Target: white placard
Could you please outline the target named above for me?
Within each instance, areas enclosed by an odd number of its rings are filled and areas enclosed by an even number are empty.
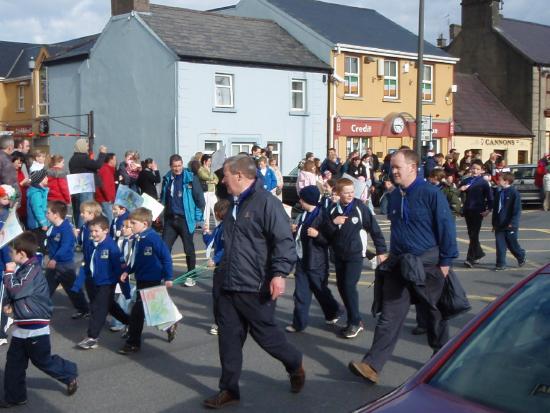
[[[122,206],[126,208],[130,212],[139,207],[143,206],[143,200],[142,196],[125,185],[119,185],[116,195],[114,204]]]
[[[0,232],[0,248],[4,247],[4,246],[10,242],[22,233],[24,232],[17,218],[16,211],[14,207],[10,212]]]
[[[343,173],[342,178],[346,178],[351,180],[353,183],[355,192],[354,197],[358,199],[362,199],[364,193],[367,188],[367,184],[366,181],[361,181],[355,178],[348,174],[344,174]]]
[[[222,168],[226,158],[226,152],[225,154],[226,148],[224,144],[223,146],[213,153],[212,156],[211,161],[212,161],[210,170],[214,172]]]
[[[67,181],[70,195],[73,195],[81,193],[86,193],[95,192],[94,174],[90,173],[83,173],[81,174],[71,174],[67,175]]]
[[[143,200],[142,207],[147,209],[151,211],[152,212],[153,220],[154,221],[158,218],[163,211],[164,210],[164,206],[155,199],[149,195],[145,193],[144,192],[141,196]]]

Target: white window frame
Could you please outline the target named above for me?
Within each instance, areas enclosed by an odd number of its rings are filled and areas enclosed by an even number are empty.
[[[234,82],[234,77],[232,74],[220,73],[215,73],[214,80],[214,99],[215,107],[220,108],[234,108],[234,88],[233,90]],[[230,104],[226,105],[220,104],[218,101],[218,89],[229,89],[230,95]],[[219,77],[225,78],[229,79],[229,86],[223,85],[217,85],[217,79]]]
[[[281,141],[268,141],[266,146],[267,148],[267,145],[273,145],[274,148],[272,152],[272,156],[273,158],[274,156],[277,161],[278,166],[281,171],[282,169],[282,146],[283,142]]]
[[[18,94],[17,103],[17,112],[25,112],[25,85],[19,84],[17,87]]]
[[[384,62],[384,99],[389,100],[395,100],[399,99],[399,62],[396,60],[389,60],[385,59]],[[386,81],[395,81],[395,96],[387,95],[386,88]],[[391,66],[395,66],[395,76],[390,75],[391,71]],[[388,91],[390,90],[388,87]]]
[[[291,112],[306,112],[307,86],[307,81],[303,79],[291,79]],[[294,107],[294,95],[301,95],[301,107]],[[295,84],[301,84],[303,88],[299,89],[295,89]]]
[[[356,56],[345,56],[344,63],[344,79],[345,79],[344,83],[345,93],[344,91],[345,96],[351,96],[356,97],[360,96],[361,89],[360,84],[361,86],[361,67],[360,62],[361,64],[360,58]],[[346,71],[348,59],[351,61],[354,60],[357,62],[357,72]],[[357,77],[357,93],[351,93],[351,77]],[[350,70],[352,65],[350,64]]]
[[[252,147],[258,143],[254,142],[232,142],[231,145],[231,156],[232,156],[236,155],[241,152],[246,152],[250,155]],[[243,150],[244,145],[248,146],[248,150]],[[235,146],[238,146],[238,151],[233,150]]]
[[[39,72],[39,116],[48,116],[49,112],[49,101],[48,78],[48,74],[47,67],[43,66]]]
[[[434,100],[434,83],[433,79],[434,71],[434,66],[432,65],[425,65],[424,68],[423,79],[422,96],[423,102],[433,102]],[[424,94],[425,86],[426,86],[429,85],[430,91],[431,99],[426,99]],[[429,79],[425,79],[426,71],[429,69],[430,76]]]
[[[203,153],[210,155],[219,150],[222,145],[222,143],[221,141],[213,140],[205,140],[204,143],[204,148]],[[215,144],[216,148],[214,151],[206,149],[206,145],[209,144]]]

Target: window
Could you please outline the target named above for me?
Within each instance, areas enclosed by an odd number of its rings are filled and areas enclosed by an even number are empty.
[[[17,112],[24,112],[25,110],[25,86],[23,85],[18,85],[18,91],[17,108]]]
[[[344,76],[345,80],[345,95],[352,96],[359,96],[359,82],[360,78],[359,67],[359,57],[345,57],[345,72]]]
[[[347,155],[348,155],[354,151],[358,151],[361,156],[364,154],[369,146],[369,138],[358,137],[354,137],[352,138],[347,138]]]
[[[218,150],[221,146],[221,142],[219,141],[205,141],[204,146],[204,150],[203,152],[210,155]]]
[[[215,74],[215,107],[230,108],[234,107],[233,82],[233,75],[223,74]]]
[[[302,111],[302,112],[306,110],[306,80],[294,80],[293,78],[292,83],[291,93],[292,97],[291,110],[294,111]]]
[[[231,156],[233,156],[237,155],[241,152],[243,152],[249,154],[251,153],[252,146],[256,144],[257,143],[233,143],[231,146]]]
[[[518,150],[518,158],[517,163],[520,164],[527,164],[528,162],[528,151],[524,150]]]
[[[282,169],[282,157],[281,159],[282,151],[282,142],[271,141],[267,141],[267,145],[271,145],[273,149],[271,155],[271,157],[276,159],[279,169]]]
[[[47,116],[49,112],[49,105],[48,82],[48,76],[46,67],[41,67],[39,74],[39,116]]]
[[[425,65],[424,68],[422,93],[423,101],[426,102],[433,102],[433,65]]]
[[[398,99],[398,62],[393,60],[384,60],[384,98],[389,99]]]

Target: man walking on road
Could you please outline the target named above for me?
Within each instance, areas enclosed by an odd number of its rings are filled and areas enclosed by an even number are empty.
[[[427,323],[428,342],[434,352],[440,349],[448,339],[448,327],[436,305],[440,297],[452,260],[458,256],[456,241],[456,227],[447,201],[440,190],[417,176],[419,157],[413,150],[400,150],[392,156],[391,163],[394,179],[399,188],[390,194],[388,217],[391,223],[390,257],[378,267],[375,280],[375,301],[373,305],[373,314],[380,313],[375,330],[372,346],[361,362],[350,361],[349,368],[353,373],[373,383],[378,382],[378,376],[394,349],[413,297]]]
[[[222,289],[217,302],[217,318],[219,326],[219,349],[222,372],[219,384],[220,392],[202,403],[209,408],[221,408],[240,401],[239,380],[242,368],[242,348],[249,331],[255,341],[269,354],[282,362],[290,376],[291,391],[298,394],[305,384],[305,374],[302,364],[302,354],[287,342],[284,332],[276,325],[274,318],[277,298],[284,293],[286,276],[292,271],[297,256],[288,218],[280,202],[263,188],[262,184],[256,180],[256,165],[252,157],[239,155],[227,159],[224,165],[224,175],[223,182],[234,199],[234,207],[224,217],[224,254],[219,270],[223,274]]]

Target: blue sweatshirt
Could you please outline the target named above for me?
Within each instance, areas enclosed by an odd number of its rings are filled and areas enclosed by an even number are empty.
[[[48,188],[36,186],[30,186],[27,192],[27,223],[28,229],[34,229],[47,226],[50,224],[46,218]]]
[[[82,248],[83,258],[84,261],[89,261],[94,248],[93,241],[91,238],[91,234],[90,229],[88,223],[84,223],[80,228],[79,239],[78,241]]]
[[[389,199],[388,216],[391,222],[391,230],[390,253],[396,255],[410,253],[419,256],[434,247],[439,246],[439,265],[444,266],[450,265],[453,259],[459,256],[456,240],[456,225],[445,196],[437,187],[426,182],[421,178],[417,178],[411,186],[406,191],[406,195],[402,197],[402,192],[398,187],[388,195]]]
[[[59,226],[51,226],[49,229],[47,239],[47,248],[50,259],[54,260],[58,263],[72,263],[74,260],[74,248],[76,241],[73,231],[73,228],[69,221],[65,219]]]
[[[109,235],[116,241],[120,235],[120,232],[123,225],[124,221],[128,219],[129,215],[129,211],[125,211],[123,214],[117,217],[113,218],[113,220],[110,227],[110,231]]]
[[[207,247],[213,242],[214,255],[212,259],[217,266],[220,263],[223,256],[224,249],[223,232],[223,222],[221,222],[215,229],[213,233],[209,234],[205,233],[203,235],[203,241]]]
[[[519,191],[513,186],[506,188],[498,188],[495,194],[495,200],[492,219],[492,225],[496,231],[511,230],[518,230],[519,226],[519,222],[522,210],[521,205],[521,197]]]
[[[136,281],[159,281],[163,280],[168,281],[172,280],[173,276],[173,269],[172,258],[167,246],[158,234],[149,227],[143,232],[136,235],[136,242],[134,245],[134,259],[128,273],[134,273]]]
[[[115,285],[118,281],[122,273],[121,255],[118,247],[114,240],[108,235],[103,241],[96,245],[94,242],[94,247],[90,261],[84,263],[96,286],[107,285]]]
[[[470,185],[468,189],[465,191],[466,195],[466,199],[463,207],[464,211],[480,213],[489,210],[489,211],[493,209],[493,194],[489,183],[482,177],[468,177],[462,181],[460,185]]]

